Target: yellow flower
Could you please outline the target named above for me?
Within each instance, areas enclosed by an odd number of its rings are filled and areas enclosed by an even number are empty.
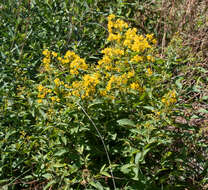
[[[50,51],[47,49],[46,49],[41,53],[47,57],[51,56],[50,55]]]
[[[162,104],[163,103],[167,106],[168,106],[177,102],[176,96],[176,92],[175,91],[171,91],[169,92],[163,96],[161,102],[162,100]]]
[[[45,88],[41,85],[41,84],[37,86],[39,87],[37,87],[39,92],[40,92]]]
[[[57,57],[58,54],[56,52],[52,52],[52,55],[55,57]]]
[[[51,97],[52,102],[56,102],[54,101],[60,102],[60,99],[58,97],[52,96],[54,97]]]
[[[62,83],[59,78],[56,78],[54,81],[54,82],[56,86],[60,86]]]
[[[38,103],[42,103],[42,99],[38,99],[37,101]]]
[[[155,40],[154,38],[152,41],[153,44],[156,44],[157,42],[156,38]]]
[[[51,70],[50,63],[49,65],[48,63],[44,65],[45,72],[46,71],[50,71]]]
[[[139,84],[134,82],[130,84],[130,88],[134,90],[136,90],[140,88]]]
[[[52,102],[54,102],[56,99],[56,97],[52,96],[54,97],[51,97]]]
[[[110,14],[108,17],[108,20],[111,20],[115,18],[115,15],[114,14]]]
[[[75,53],[71,51],[67,51],[64,57],[73,57],[73,58],[77,55]]]
[[[152,70],[150,69],[152,68],[147,68],[147,75],[150,76],[153,74]]]
[[[83,70],[87,70],[88,66],[85,62],[86,61],[78,56],[76,56],[76,57],[70,64],[70,73],[73,74],[77,75],[79,72],[78,73],[79,69]]]
[[[155,34],[147,34],[146,37],[147,39],[152,40],[153,39],[153,35]]]
[[[48,88],[47,93],[51,93],[52,91],[53,90],[49,89]]]
[[[122,20],[118,19],[117,19],[114,25],[114,27],[119,29],[120,33],[123,29],[124,28],[128,28],[128,24]]]
[[[130,78],[134,76],[135,74],[134,70],[130,71],[129,71],[127,75],[127,78]]]
[[[120,42],[122,36],[120,35],[122,34],[116,34],[110,33],[107,39],[107,41],[116,41]]]
[[[50,59],[45,57],[46,58],[43,58],[42,62],[45,64],[49,64],[51,60]]]
[[[143,57],[138,55],[135,56],[129,61],[134,62],[139,62],[143,61]]]
[[[100,95],[102,96],[106,96],[107,94],[106,90],[100,90]]]
[[[149,55],[147,57],[148,62],[149,61],[154,62],[155,61],[154,57],[153,57]]]

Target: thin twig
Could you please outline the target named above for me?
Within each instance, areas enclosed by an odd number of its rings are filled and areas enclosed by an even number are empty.
[[[109,163],[111,176],[112,178],[113,185],[115,190],[116,190],[116,186],[113,174],[113,170],[112,170],[110,157],[106,146],[102,136],[99,131],[95,123],[94,122],[82,106],[77,102],[77,105],[81,108],[84,113],[88,118],[89,120],[92,124],[96,130],[96,131],[98,134],[101,140],[104,147],[105,152]]]

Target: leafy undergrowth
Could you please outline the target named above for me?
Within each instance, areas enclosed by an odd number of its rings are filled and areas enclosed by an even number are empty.
[[[9,0],[0,6],[2,20],[0,29],[2,44],[0,48],[1,52],[0,69],[0,112],[0,189],[7,189],[136,189],[189,189],[207,189],[208,179],[207,147],[208,139],[208,106],[208,92],[206,34],[207,19],[206,14],[206,5],[200,1],[167,1],[147,2],[127,1],[111,2],[91,0],[87,1],[72,1],[73,7],[64,1],[59,4],[56,0],[48,1],[30,1],[26,2]],[[110,14],[106,24],[105,16],[113,10],[117,16]],[[138,29],[131,27],[135,25]],[[192,39],[197,39],[197,43]]]

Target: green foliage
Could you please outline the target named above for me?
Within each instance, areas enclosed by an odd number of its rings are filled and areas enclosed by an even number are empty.
[[[116,0],[112,1],[84,0],[61,1],[53,0],[24,0],[20,1],[10,0],[2,0],[0,7],[0,154],[0,189],[115,189],[152,189],[206,189],[208,181],[207,146],[207,90],[206,43],[206,28],[207,24],[206,5],[200,1],[152,1]],[[106,18],[112,12],[131,26],[138,28],[138,34],[146,38],[148,33],[153,33],[158,41],[156,48],[148,48],[143,52],[135,52],[130,48],[123,48],[125,55],[113,57],[109,68],[101,67],[97,69],[98,62],[110,53],[100,52],[107,48],[122,48],[117,41],[107,40],[109,27]],[[74,75],[69,63],[61,63],[67,50],[73,51],[83,59],[86,64],[78,71],[80,75]],[[42,53],[46,49],[50,49],[51,53],[57,52],[57,56],[51,57],[49,72],[47,62]],[[112,76],[117,77],[106,96],[105,90]],[[139,63],[130,60],[137,54],[144,59]],[[126,61],[130,62],[135,72],[131,72],[130,65],[122,66]],[[123,63],[117,68],[113,67],[117,60]],[[82,87],[91,87],[90,96],[86,93],[88,89]],[[92,83],[84,83],[86,75]],[[80,98],[75,92],[85,95]],[[124,81],[126,75],[127,83],[118,81]],[[73,85],[76,81],[80,86]],[[96,77],[101,82],[97,84]],[[121,36],[127,31],[123,30]]]

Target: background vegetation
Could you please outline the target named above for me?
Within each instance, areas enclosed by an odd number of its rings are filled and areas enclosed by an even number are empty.
[[[1,0],[0,5],[0,140],[0,189],[7,189],[142,189],[207,189],[208,179],[207,145],[208,141],[207,133],[208,121],[208,69],[207,65],[208,29],[208,6],[206,0],[160,0],[156,1],[146,0],[116,0],[112,1],[100,0],[73,0],[69,1],[47,0]],[[74,79],[53,61],[52,64],[54,73],[45,73],[42,61],[45,56],[41,53],[46,49],[57,52],[59,56],[64,55],[69,50],[73,51],[87,62],[89,67],[95,67],[103,57],[102,50],[113,45],[106,40],[108,36],[107,17],[112,13],[129,24],[130,28],[136,27],[140,35],[153,34],[157,41],[156,47],[150,52],[156,59],[150,64],[144,61],[137,74],[141,76],[140,80],[147,89],[143,96],[131,95],[126,99],[117,94],[118,101],[101,100],[80,102],[75,99],[70,100],[62,97],[52,107],[45,102],[38,102],[38,84],[55,89],[54,79],[58,78],[68,84]],[[176,91],[177,102],[168,107],[163,105],[162,97],[170,98],[168,94],[169,90]],[[146,77],[145,70],[148,65],[153,71],[152,76]],[[94,126],[98,128],[100,136]]]

